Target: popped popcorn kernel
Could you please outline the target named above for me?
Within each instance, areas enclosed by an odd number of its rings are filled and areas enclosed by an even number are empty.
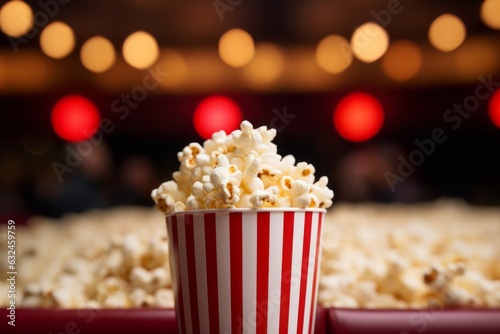
[[[243,121],[238,129],[227,135],[224,131],[216,132],[201,145],[197,143],[191,143],[176,155],[180,163],[179,170],[173,173],[173,180],[164,183],[152,191],[151,196],[159,210],[165,212],[172,212],[186,210],[228,208],[260,208],[269,207],[328,208],[332,205],[333,193],[327,186],[328,178],[322,177],[315,183],[315,167],[309,163],[300,162],[295,166],[295,158],[290,155],[282,157],[277,153],[277,146],[272,142],[278,131],[262,126],[255,129],[249,121]]]

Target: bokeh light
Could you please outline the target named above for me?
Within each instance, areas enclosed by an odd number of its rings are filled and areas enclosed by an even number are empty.
[[[474,38],[468,38],[460,48],[456,50],[453,56],[456,73],[465,78],[475,80],[479,75],[492,72],[495,68],[498,61],[498,52],[495,43],[487,38],[476,37]]]
[[[25,92],[34,92],[45,89],[49,89],[54,82],[54,67],[52,62],[39,51],[31,49],[24,49],[13,57],[8,57],[6,67],[7,72],[8,88],[14,91],[19,90]]]
[[[60,99],[54,106],[52,110],[51,120],[53,128],[58,136],[63,139],[72,142],[77,142],[91,138],[95,133],[99,127],[100,117],[97,107],[88,99],[77,95],[70,95]]]
[[[480,13],[482,21],[489,27],[493,29],[500,29],[500,0],[485,0],[482,5]]]
[[[364,141],[369,139],[376,135],[380,130],[384,121],[384,112],[382,106],[376,98],[368,94],[360,92],[356,92],[348,95],[341,100],[337,105],[333,113],[333,123],[336,129],[341,136],[349,141],[358,142]]]
[[[349,41],[343,37],[338,35],[330,35],[321,40],[316,49],[315,57],[318,64],[325,71],[332,74],[337,74],[347,69],[352,62],[353,57]]]
[[[23,35],[27,33],[33,26],[33,21],[34,19],[33,12],[30,6],[24,2],[20,1],[10,1],[5,3],[0,10],[0,29],[6,34],[13,37],[18,37]]]
[[[162,81],[161,85],[167,88],[174,88],[186,82],[189,74],[189,71],[184,58],[180,53],[174,50],[168,49],[163,49],[161,52],[160,57],[158,62],[161,69],[165,72],[169,73],[168,78]]]
[[[489,102],[488,108],[489,116],[491,120],[496,127],[500,128],[500,89],[497,89],[493,94]]]
[[[438,50],[446,52],[453,51],[461,45],[465,39],[466,35],[466,28],[461,19],[454,15],[450,14],[443,14],[433,21],[429,29],[429,39],[432,45]]]
[[[387,52],[382,59],[382,67],[387,76],[396,81],[405,81],[410,79],[418,73],[422,66],[422,53],[417,44],[406,40],[400,40],[391,44]]]
[[[80,56],[82,63],[84,67],[93,72],[100,73],[104,72],[110,68],[114,63],[116,59],[115,49],[112,44],[109,40],[102,36],[94,36],[86,41],[83,45],[81,49]]]
[[[368,22],[357,28],[354,32],[351,39],[351,48],[355,57],[364,62],[369,63],[374,62],[384,55],[389,45],[389,37],[385,29],[375,22]]]
[[[159,48],[156,40],[152,35],[144,31],[137,31],[126,38],[123,44],[123,55],[126,62],[133,67],[140,69],[146,69],[155,63],[159,56]]]
[[[260,86],[274,83],[282,75],[284,67],[284,58],[280,48],[273,44],[269,43],[261,43],[256,46],[255,55],[249,64],[243,68],[243,74],[246,80],[255,85]]]
[[[237,104],[232,100],[224,96],[215,95],[206,98],[200,102],[195,111],[193,118],[194,125],[197,132],[202,138],[207,139],[211,137],[213,133],[222,130],[229,133],[238,128],[240,123],[242,120],[242,114]]]
[[[41,33],[40,38],[40,45],[43,52],[50,57],[58,59],[66,57],[74,49],[75,45],[75,38],[73,30],[66,24],[62,22],[57,21],[52,23],[45,27]]]
[[[0,54],[0,90],[4,90],[6,88],[8,81],[8,65],[6,60],[4,54]]]
[[[230,66],[238,68],[248,64],[254,56],[255,50],[254,42],[251,36],[244,30],[235,28],[237,29],[232,29],[223,34],[219,41],[219,54],[222,60]]]

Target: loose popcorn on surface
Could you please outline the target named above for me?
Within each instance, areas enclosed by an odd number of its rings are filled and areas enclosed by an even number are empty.
[[[172,175],[174,180],[163,183],[150,194],[159,210],[166,212],[195,209],[231,208],[261,208],[270,207],[327,208],[332,205],[333,193],[327,186],[328,178],[323,176],[315,183],[315,167],[305,162],[300,162],[295,165],[295,158],[290,155],[283,157],[277,154],[277,146],[272,143],[277,131],[263,126],[256,129],[247,121],[243,121],[238,129],[228,135],[223,131],[214,133],[211,139],[204,142],[203,146],[197,143],[192,143],[185,147],[177,156],[180,163],[180,169]]]
[[[500,307],[500,242],[500,208],[475,208],[459,201],[442,200],[434,203],[414,205],[339,204],[326,215],[320,283],[319,303],[327,307],[393,308],[459,307]]]
[[[325,307],[373,308],[478,307],[500,308],[500,208],[476,208],[457,201],[440,201],[434,203],[414,205],[337,204],[325,217],[322,260],[318,302]],[[164,216],[156,210],[141,208],[119,208],[66,216],[59,220],[32,218],[28,228],[18,227],[18,299],[20,307],[86,308],[173,307],[174,301],[169,266]],[[0,280],[0,305],[8,305],[6,280]],[[0,272],[6,272],[5,263],[0,262]]]
[[[170,291],[172,287],[168,264],[168,249],[163,215],[159,211],[146,208],[118,208],[109,210],[96,210],[81,214],[71,214],[60,219],[32,218],[27,227],[18,227],[18,262],[17,300],[22,307],[89,308],[168,307],[174,306]],[[6,292],[0,296],[0,306],[6,303]],[[0,285],[0,292],[4,288],[3,281]],[[7,271],[1,263],[2,272]]]

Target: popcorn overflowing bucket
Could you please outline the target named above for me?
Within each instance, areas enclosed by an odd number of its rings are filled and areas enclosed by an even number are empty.
[[[212,334],[241,333],[313,333],[315,319],[323,218],[326,210],[321,209],[273,208],[269,209],[224,209],[194,210],[166,214],[169,247],[178,329],[179,333],[208,333]]]

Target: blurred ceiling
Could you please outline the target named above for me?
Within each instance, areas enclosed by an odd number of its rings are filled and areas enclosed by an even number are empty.
[[[0,40],[0,94],[44,92],[71,87],[93,87],[114,93],[120,92],[141,82],[145,73],[126,64],[121,53],[122,45],[127,36],[139,30],[148,31],[156,40],[160,48],[159,65],[172,75],[156,93],[203,93],[221,91],[324,91],[352,85],[415,85],[419,86],[473,83],[479,74],[499,73],[500,65],[496,60],[500,54],[500,34],[483,23],[480,14],[483,1],[379,0],[336,1],[330,0],[277,0],[273,1],[225,0],[135,0],[113,1],[30,0],[25,2],[31,6],[35,18],[33,32],[17,40],[19,53],[10,45],[15,39],[2,34]],[[391,43],[403,39],[415,43],[421,56],[418,74],[403,83],[390,77],[381,60],[368,64],[355,60],[347,70],[337,75],[325,72],[315,62],[315,51],[319,42],[328,35],[337,34],[349,40],[356,28],[369,21],[376,21],[387,31]],[[255,84],[246,80],[246,69],[228,67],[220,58],[217,49],[221,35],[233,28],[242,28],[251,35],[256,44],[269,41],[278,47],[282,57],[280,65],[282,72],[277,79],[266,84]],[[455,51],[446,53],[439,51],[428,42],[429,27],[436,18],[449,12],[461,19],[467,30],[465,42]],[[40,52],[39,34],[49,23],[62,20],[74,31],[76,41],[74,50],[65,59],[53,59]],[[119,56],[111,69],[99,74],[91,73],[82,66],[79,54],[83,43],[96,35],[104,36],[111,41]],[[391,57],[406,65],[399,54]]]
[[[229,29],[236,27],[244,29],[250,33],[256,41],[269,41],[281,44],[315,44],[326,35],[334,33],[349,37],[355,28],[368,21],[379,20],[389,33],[392,39],[400,39],[425,40],[429,26],[434,19],[444,13],[450,13],[462,18],[470,35],[495,34],[482,23],[479,14],[482,1],[386,0],[356,0],[352,1],[318,0],[275,0],[271,1],[257,0],[186,0],[182,1],[162,0],[82,1],[60,0],[31,0],[27,2],[35,12],[48,12],[51,21],[60,20],[74,28],[77,40],[82,41],[96,35],[106,36],[118,47],[129,34],[137,30],[146,30],[156,38],[161,46],[186,46],[190,47],[215,46],[223,33]],[[1,43],[5,46],[10,43],[3,37]],[[391,10],[397,14],[386,15]]]

